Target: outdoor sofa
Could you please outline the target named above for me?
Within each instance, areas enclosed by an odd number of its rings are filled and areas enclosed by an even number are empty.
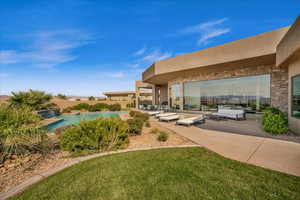
[[[223,109],[218,109],[218,112],[216,113],[211,114],[214,116],[225,118],[233,119],[238,120],[242,120],[246,119],[245,115],[245,111],[243,110],[236,110],[232,109],[222,108]]]

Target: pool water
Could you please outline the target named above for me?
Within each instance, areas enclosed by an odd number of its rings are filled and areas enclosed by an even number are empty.
[[[95,119],[99,117],[116,117],[120,115],[117,113],[112,113],[106,112],[108,113],[82,113],[78,115],[61,115],[55,118],[59,118],[64,120],[60,121],[50,124],[46,127],[49,131],[54,131],[58,128],[60,128],[71,125],[78,124],[79,124],[80,121],[85,120],[91,120]]]

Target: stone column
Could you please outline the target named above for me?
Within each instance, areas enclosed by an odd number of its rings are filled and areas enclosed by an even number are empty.
[[[136,96],[135,94],[136,98],[136,103],[135,101],[136,105],[136,108],[139,109],[139,102],[140,92],[140,88],[138,87],[136,87]]]
[[[288,81],[289,83],[288,74],[288,68],[283,68],[274,66],[272,69],[271,78],[271,102],[272,106],[277,108],[284,112],[288,113]]]
[[[180,90],[181,88],[180,95],[180,110],[183,110],[184,100],[184,91],[183,82],[178,83],[180,84]]]

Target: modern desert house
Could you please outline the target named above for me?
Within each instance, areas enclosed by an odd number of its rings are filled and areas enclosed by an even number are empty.
[[[102,93],[107,97],[107,99],[114,101],[126,101],[131,102],[136,101],[137,98],[140,101],[147,101],[152,102],[152,91],[150,90],[138,90],[136,91],[124,91],[110,92],[106,92]]]
[[[143,72],[143,82],[151,84],[153,89],[153,104],[158,105],[168,102],[169,106],[177,109],[189,111],[213,111],[222,106],[240,108],[242,108],[249,112],[260,112],[265,108],[271,106],[276,107],[289,114],[289,128],[300,135],[300,17],[299,17],[292,26],[279,29],[257,35],[199,51],[156,62]]]

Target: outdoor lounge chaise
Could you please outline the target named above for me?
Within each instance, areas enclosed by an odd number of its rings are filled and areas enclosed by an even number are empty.
[[[155,115],[156,118],[165,117],[171,116],[172,115],[176,115],[176,113],[163,113]]]
[[[243,110],[226,109],[225,109],[219,109],[217,113],[215,113],[211,114],[219,117],[222,117],[232,119],[238,120],[245,119],[245,111]]]
[[[148,112],[148,115],[153,116],[153,115],[157,115],[163,113],[162,111],[152,111]]]
[[[176,122],[176,125],[184,125],[188,126],[198,123],[204,123],[205,121],[205,119],[203,115],[199,115],[199,116],[189,118],[181,119]]]
[[[160,121],[164,121],[168,122],[173,120],[177,120],[180,119],[181,116],[176,114],[174,115],[167,116],[161,117],[159,119]]]

